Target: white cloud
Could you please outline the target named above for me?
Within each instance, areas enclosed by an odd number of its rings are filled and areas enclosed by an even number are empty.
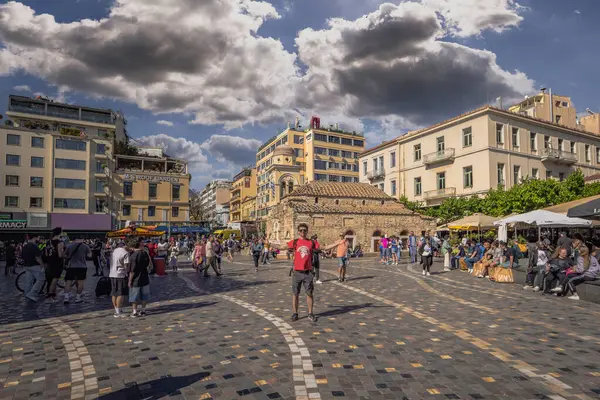
[[[177,138],[164,134],[157,134],[134,139],[136,143],[142,146],[151,147],[160,147],[171,157],[187,160],[190,171],[201,171],[209,166],[208,159],[204,153],[200,144],[191,141],[184,138]]]
[[[156,123],[160,125],[171,127],[174,126],[174,123],[170,121],[164,120],[158,120]]]
[[[260,140],[252,139],[248,139],[236,136],[222,135],[212,135],[208,140],[201,145],[201,148],[221,162],[226,162],[241,166],[249,165],[255,163],[256,155],[256,151],[262,142]]]
[[[298,114],[310,115],[312,109],[351,130],[363,130],[362,119],[381,121],[400,117],[406,125],[415,126],[433,122],[478,106],[501,95],[508,101],[533,91],[533,81],[520,71],[504,71],[498,64],[494,53],[444,41],[447,36],[476,36],[485,31],[500,32],[520,25],[523,9],[515,0],[427,0],[382,4],[384,0],[360,0],[361,7],[380,7],[375,11],[354,20],[332,18],[324,30],[305,29],[299,32],[296,42],[298,55],[285,50],[280,40],[261,36],[259,32],[265,21],[282,17],[269,2],[258,0],[115,0],[106,18],[59,23],[51,14],[38,14],[29,6],[13,1],[0,5],[0,76],[21,71],[39,77],[60,88],[63,98],[67,91],[78,91],[93,96],[121,99],[157,113],[185,113],[195,124],[221,124],[228,129],[250,124],[290,121]],[[238,164],[241,159],[236,152],[249,154],[247,143],[237,140],[232,153],[218,147],[216,142],[204,145],[220,158]],[[293,2],[287,0],[282,3],[284,12]],[[357,4],[357,0],[344,0],[348,5]],[[300,73],[299,60],[307,72]]]
[[[14,86],[13,89],[20,92],[30,92],[32,91],[30,87],[27,85],[16,85],[18,86]]]

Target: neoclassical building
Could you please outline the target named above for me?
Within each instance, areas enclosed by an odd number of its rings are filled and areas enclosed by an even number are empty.
[[[406,209],[402,204],[376,187],[367,184],[357,183],[323,182],[314,181],[293,189],[289,184],[283,189],[280,203],[274,207],[267,220],[267,235],[271,241],[283,243],[297,236],[296,228],[298,224],[303,222],[308,225],[310,235],[317,234],[321,244],[330,244],[339,239],[339,235],[343,234],[350,240],[353,247],[359,244],[364,251],[371,252],[376,250],[383,235],[406,236],[411,231],[418,233],[428,230],[434,230],[436,226],[434,219]]]

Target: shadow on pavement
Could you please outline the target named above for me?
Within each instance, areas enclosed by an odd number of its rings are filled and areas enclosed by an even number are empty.
[[[120,390],[97,397],[102,400],[123,400],[146,399],[158,399],[171,396],[175,396],[181,394],[180,389],[191,385],[211,375],[206,372],[202,372],[185,376],[175,377],[168,375],[155,380],[141,383],[134,382],[126,385],[126,387]]]
[[[367,308],[379,308],[394,307],[390,306],[376,306],[371,303],[360,304],[347,306],[341,306],[337,308],[331,310],[316,314],[319,317],[326,317],[335,316],[355,311],[360,309]]]

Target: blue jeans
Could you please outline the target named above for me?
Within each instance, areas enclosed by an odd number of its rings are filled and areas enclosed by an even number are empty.
[[[471,258],[472,257],[467,257],[465,258],[465,262],[467,265],[469,270],[472,270],[474,267],[474,263],[475,263],[479,261],[479,258],[475,257]]]
[[[43,285],[45,281],[45,276],[44,269],[41,265],[36,266],[26,267],[26,279],[24,287],[24,292],[25,296],[31,300],[36,301],[38,297],[38,293],[42,290]]]
[[[416,263],[417,261],[417,247],[415,246],[411,246],[410,245],[409,250],[410,259],[412,263]]]

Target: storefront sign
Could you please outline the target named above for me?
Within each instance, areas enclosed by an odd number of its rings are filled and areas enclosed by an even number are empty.
[[[5,221],[12,220],[13,218],[13,214],[9,212],[0,212],[0,221]]]
[[[0,220],[0,229],[25,229],[27,226],[27,221],[5,220]]]
[[[137,174],[125,173],[123,178],[126,180],[131,180],[135,181],[140,180],[140,181],[159,182],[164,182],[179,183],[179,178],[175,177],[167,176],[143,175]]]

